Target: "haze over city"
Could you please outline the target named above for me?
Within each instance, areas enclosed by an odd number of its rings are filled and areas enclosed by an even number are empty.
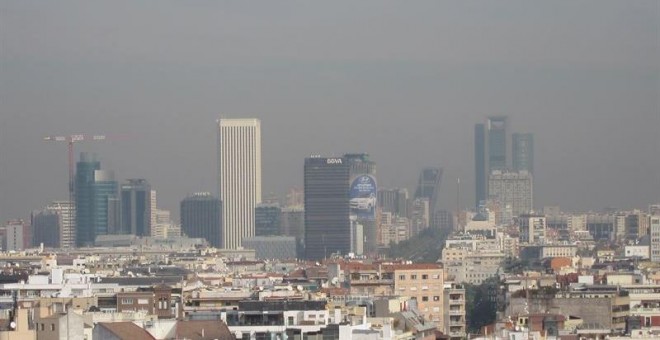
[[[1,1],[0,10],[0,221],[23,217],[51,201],[68,199],[66,145],[44,143],[43,136],[82,133],[116,135],[115,141],[75,145],[77,151],[97,152],[103,168],[114,170],[118,178],[146,178],[158,193],[160,206],[175,211],[181,199],[194,191],[216,191],[216,119],[254,117],[262,120],[264,197],[271,193],[282,197],[290,187],[302,187],[303,160],[311,154],[338,155],[349,152],[367,152],[376,163],[379,187],[413,187],[422,166],[440,166],[445,168],[439,206],[452,211],[456,206],[456,178],[461,177],[461,206],[471,206],[474,200],[473,125],[492,115],[508,115],[512,131],[535,133],[535,206],[557,205],[570,210],[599,210],[607,206],[644,208],[660,200],[660,87],[659,6],[657,1],[523,2],[333,2],[329,3],[285,2],[244,3],[159,1],[157,6],[144,2],[120,1],[93,3],[82,1],[33,2]]]

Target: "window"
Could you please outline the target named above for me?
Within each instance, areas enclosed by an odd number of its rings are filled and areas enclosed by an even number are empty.
[[[411,280],[416,280],[417,279],[417,275],[416,274],[412,274],[411,276]]]
[[[134,299],[130,298],[122,298],[121,300],[121,304],[132,304],[134,303]]]
[[[423,274],[422,277],[423,280],[427,280],[428,279],[428,275],[427,274]]]
[[[433,301],[439,301],[440,300],[439,296],[433,296]]]
[[[51,324],[51,328],[50,326],[52,332],[53,331],[55,330],[55,324]]]
[[[422,301],[429,301],[429,300],[428,296],[423,296],[422,299]]]
[[[286,324],[290,325],[294,325],[294,318],[293,316],[289,316],[288,319],[288,323]]]
[[[406,276],[404,275],[399,275],[399,280],[405,280],[406,278]]]

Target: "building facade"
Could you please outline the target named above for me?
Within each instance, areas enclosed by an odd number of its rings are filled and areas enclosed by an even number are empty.
[[[261,203],[256,206],[255,211],[255,236],[276,236],[282,234],[281,227],[281,209],[279,205],[275,203]]]
[[[651,261],[656,262],[660,262],[660,215],[652,215],[650,218],[650,236],[651,234],[650,243],[650,253]]]
[[[475,124],[474,133],[474,145],[475,167],[475,187],[476,191],[475,196],[475,207],[479,207],[487,198],[487,178],[486,155],[486,130],[484,124]]]
[[[223,213],[221,201],[207,192],[197,193],[185,198],[180,204],[181,232],[191,238],[205,238],[213,247],[221,247],[223,243],[222,240],[221,226]]]
[[[534,173],[534,149],[533,134],[529,133],[514,133],[512,136],[512,153],[513,171],[527,171],[532,174]]]
[[[260,119],[218,119],[218,187],[219,197],[223,205],[222,224],[222,247],[228,249],[235,249],[241,246],[242,238],[251,237],[255,235],[255,206],[261,202],[261,138]]]
[[[90,157],[86,153],[81,153],[80,160],[77,164],[75,182],[76,244],[79,246],[92,245],[97,235],[104,235],[115,233],[120,226],[120,207],[118,195],[118,184],[115,180],[113,172],[101,170],[100,163],[94,156]]]
[[[128,179],[121,187],[121,211],[122,221],[120,234],[130,234],[138,236],[151,236],[152,209],[156,209],[152,205],[152,192],[150,184],[144,179]]]
[[[331,158],[311,157],[305,159],[304,170],[305,234],[305,254],[307,259],[324,259],[334,253],[348,254],[351,248],[349,187],[350,173],[350,167],[344,158]]]
[[[487,118],[487,139],[488,169],[489,173],[498,170],[502,171],[508,169],[507,162],[507,116],[493,116]]]
[[[489,187],[489,196],[497,201],[502,207],[510,206],[513,216],[518,216],[522,214],[528,213],[533,210],[533,187],[532,176],[528,171],[512,172],[505,172],[496,170],[490,174],[488,183]]]

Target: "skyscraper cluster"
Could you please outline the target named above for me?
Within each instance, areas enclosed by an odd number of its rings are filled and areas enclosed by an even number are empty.
[[[475,207],[479,209],[487,205],[489,201],[494,201],[499,208],[500,223],[510,222],[511,218],[522,214],[529,213],[533,208],[533,190],[534,148],[533,135],[529,133],[514,133],[510,139],[508,134],[509,122],[507,116],[493,116],[487,118],[486,123],[479,123],[475,125],[474,134],[475,176]]]

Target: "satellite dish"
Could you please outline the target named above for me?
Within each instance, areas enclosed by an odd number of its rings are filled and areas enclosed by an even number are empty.
[[[13,320],[10,324],[10,328],[12,329],[16,329],[16,322],[14,321]]]

